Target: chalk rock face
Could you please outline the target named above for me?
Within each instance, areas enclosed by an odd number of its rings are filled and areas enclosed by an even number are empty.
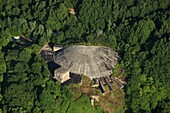
[[[117,63],[118,56],[119,55],[110,48],[102,46],[87,46],[78,45],[74,46],[71,46],[67,47],[55,52],[53,57],[54,61],[62,67],[69,70],[71,73],[80,74],[87,76],[92,79],[95,78],[99,78],[101,77],[110,75],[112,72],[112,68],[114,68]]]

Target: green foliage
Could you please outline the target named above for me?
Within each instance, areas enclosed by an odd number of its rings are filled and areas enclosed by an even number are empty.
[[[0,46],[1,44],[0,49],[2,48],[2,46],[6,46],[10,41],[10,39],[6,39],[6,37],[2,37],[1,39],[0,37]]]
[[[19,56],[19,60],[24,62],[28,62],[30,60],[32,51],[30,50],[32,49],[26,48],[24,50],[20,52]]]
[[[34,91],[29,90],[29,83],[28,85],[25,81],[25,83],[21,85],[15,84],[11,84],[13,85],[7,86],[9,87],[5,89],[4,97],[6,105],[7,103],[9,107],[10,105],[12,109],[12,106],[17,106],[19,107],[15,109],[20,110],[18,109],[23,108],[27,111],[31,111],[31,109],[32,109],[34,105],[33,102],[34,104],[34,100],[36,97],[36,92]],[[10,112],[14,111],[9,109],[9,112],[12,111]]]
[[[4,73],[5,71],[6,73],[6,63],[4,57],[4,53],[0,51],[0,75]]]
[[[66,8],[64,4],[60,4],[60,5],[57,10],[56,15],[58,20],[61,20],[65,19],[68,14],[68,10],[67,6]]]
[[[169,0],[157,0],[159,1],[149,0],[146,1],[142,0],[138,1],[130,0],[106,0],[102,1],[98,0],[93,1],[89,0],[67,0],[63,1],[59,0],[50,0],[46,1],[36,0],[0,0],[0,51],[0,78],[1,92],[0,97],[1,107],[0,112],[36,112],[34,113],[44,112],[48,113],[53,112],[62,113],[69,112],[67,113],[75,112],[96,113],[104,112],[101,108],[94,109],[90,104],[89,100],[86,95],[81,96],[77,101],[72,101],[74,97],[67,87],[62,87],[59,83],[49,80],[50,73],[46,64],[39,55],[40,48],[51,41],[55,44],[60,44],[65,46],[74,44],[97,45],[103,45],[111,47],[116,51],[117,51],[120,57],[120,64],[128,78],[126,88],[125,88],[127,112],[154,112],[165,113],[170,111],[169,106],[169,96],[170,92],[169,87],[170,59],[170,45],[169,41],[170,33]],[[31,42],[20,40],[12,41],[12,37],[23,35],[33,40]],[[69,8],[74,8],[75,12],[75,15],[69,13]]]
[[[144,44],[149,37],[149,36],[151,32],[155,27],[155,25],[153,21],[151,20],[145,20],[147,21],[143,20],[145,21],[138,21],[140,22],[136,24],[135,22],[134,27],[134,29],[130,35],[129,39],[129,43],[133,45],[136,44],[140,43],[139,44],[141,45]]]
[[[40,100],[39,98],[40,104],[42,111],[47,112],[59,112],[61,108],[59,107],[61,103],[62,105],[63,99],[61,97],[61,87],[58,83],[48,82],[48,83],[44,89],[43,90],[40,96]]]
[[[15,72],[17,73],[21,73],[25,72],[29,70],[29,67],[27,63],[23,62],[18,62],[15,66]]]
[[[17,50],[10,50],[9,52],[8,50],[6,57],[5,57],[7,61],[13,60],[17,60],[18,58],[19,51]]]
[[[36,62],[32,64],[32,72],[34,73],[41,74],[42,66],[40,62]]]
[[[73,102],[70,103],[70,107],[69,107],[67,112],[70,113],[80,112],[83,113],[103,113],[104,111],[100,108],[95,109],[91,106],[90,101],[87,97],[88,96],[82,95],[77,101]]]

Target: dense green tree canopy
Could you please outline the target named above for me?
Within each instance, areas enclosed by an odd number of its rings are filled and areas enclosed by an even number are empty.
[[[72,101],[72,94],[68,88],[62,86],[57,82],[53,82],[50,78],[50,74],[47,64],[39,55],[40,48],[44,45],[50,42],[66,46],[74,44],[97,45],[103,45],[111,47],[116,51],[117,51],[120,57],[119,64],[125,71],[127,80],[127,84],[124,89],[126,96],[125,102],[126,106],[126,112],[143,113],[151,112],[156,113],[166,113],[170,112],[170,82],[169,84],[170,76],[170,22],[169,11],[170,1],[168,0],[114,0],[33,0],[0,0],[0,87],[0,112],[6,113],[7,112],[28,112],[63,113],[82,112],[87,113],[101,113],[104,111],[100,108],[95,109],[91,106],[87,96],[83,95],[76,101]],[[32,40],[31,42],[27,40],[13,40],[13,37],[22,35]],[[75,15],[69,13],[69,8],[74,8],[75,12]]]

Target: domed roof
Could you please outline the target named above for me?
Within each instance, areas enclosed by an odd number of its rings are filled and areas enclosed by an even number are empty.
[[[95,78],[99,78],[103,76],[107,76],[111,74],[112,72],[112,68],[116,65],[118,56],[119,55],[110,48],[102,46],[88,46],[76,45],[74,46],[70,46],[62,49],[56,52],[55,52],[53,57],[54,61],[62,67],[66,69],[69,69],[70,72],[77,74],[82,74],[92,79]]]

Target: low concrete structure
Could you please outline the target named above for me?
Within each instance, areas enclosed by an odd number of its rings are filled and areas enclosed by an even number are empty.
[[[99,87],[102,93],[105,94],[106,90],[102,82],[103,81],[99,81]]]
[[[116,83],[116,84],[119,88],[123,88],[125,86],[123,84],[113,77],[111,76],[112,81],[115,83]]]
[[[21,36],[14,36],[13,39],[18,40],[20,40],[22,42],[28,41],[31,42],[33,41],[29,38],[23,35],[19,35]]]
[[[19,40],[20,38],[20,36],[15,36],[12,38]]]
[[[64,46],[54,45],[53,48],[54,53],[55,52],[61,50],[63,47]]]
[[[108,77],[106,77],[105,80],[107,84],[108,85],[110,90],[113,91],[115,90],[113,86],[110,82],[109,80],[111,79]]]
[[[45,45],[41,48],[39,52],[41,54],[41,58],[42,56],[44,60],[48,62],[53,61],[53,56],[54,52],[53,52],[51,47],[47,44],[48,45]]]
[[[94,99],[92,97],[91,101],[91,105],[94,106]]]
[[[92,85],[90,86],[94,87],[98,87],[99,85],[99,79],[97,78],[92,80]]]
[[[61,82],[62,83],[63,83],[68,80],[70,79],[70,74],[69,70],[65,69],[61,67],[61,68],[56,69],[54,72],[54,77],[53,78]]]

